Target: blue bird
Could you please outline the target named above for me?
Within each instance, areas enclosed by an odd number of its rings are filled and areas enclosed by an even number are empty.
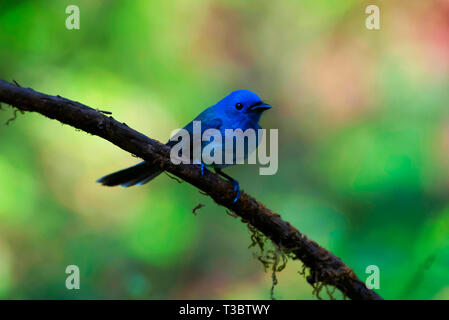
[[[225,129],[240,129],[244,131],[248,129],[253,129],[256,131],[261,128],[259,124],[260,118],[263,112],[271,108],[271,106],[263,102],[258,95],[248,90],[239,90],[233,92],[214,105],[208,108],[201,113],[191,122],[184,127],[191,137],[193,133],[193,121],[201,121],[201,136],[206,129],[218,129],[223,137],[225,137]],[[130,187],[136,185],[142,185],[147,183],[159,175],[163,172],[160,168],[150,163],[144,161],[138,164],[102,177],[97,182],[107,186],[115,186]],[[234,203],[240,198],[239,182],[220,170],[226,167],[235,164],[235,156],[234,162],[230,164],[229,163],[211,164],[216,173],[227,179],[234,187],[235,196]],[[244,153],[244,159],[248,157],[249,153],[246,142]],[[205,141],[200,145],[202,150],[211,141]],[[166,144],[171,147],[176,144],[176,141],[170,141]],[[200,161],[201,172],[203,172],[205,165]],[[256,146],[260,143],[258,137],[256,140]]]

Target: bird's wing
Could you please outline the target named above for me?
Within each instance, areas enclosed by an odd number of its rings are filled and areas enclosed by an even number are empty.
[[[205,130],[210,129],[220,129],[221,125],[222,127],[223,122],[222,120],[218,118],[213,118],[215,119],[207,120],[207,122],[202,122],[201,132],[203,133]]]
[[[214,114],[211,109],[206,109],[192,121],[183,128],[188,131],[190,136],[192,137],[193,133],[193,121],[201,121],[201,134],[203,134],[205,130],[210,129],[220,129],[223,123],[223,121]],[[167,141],[166,145],[171,147],[178,143],[178,141]]]

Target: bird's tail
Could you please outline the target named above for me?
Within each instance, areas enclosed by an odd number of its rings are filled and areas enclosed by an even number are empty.
[[[101,178],[96,182],[100,183],[106,186],[115,186],[120,185],[123,187],[130,187],[136,185],[142,185],[148,182],[156,177],[163,172],[161,169],[144,161],[143,162],[125,169],[112,173]]]

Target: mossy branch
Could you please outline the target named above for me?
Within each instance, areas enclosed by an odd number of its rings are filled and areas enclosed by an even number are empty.
[[[324,286],[333,286],[342,291],[344,295],[352,299],[372,300],[382,298],[377,294],[368,288],[342,260],[301,233],[289,223],[283,220],[280,215],[267,208],[258,200],[243,192],[239,201],[233,202],[234,197],[233,186],[227,181],[207,169],[203,176],[198,166],[185,164],[175,165],[170,160],[170,151],[169,147],[136,131],[122,123],[96,109],[59,96],[53,96],[37,92],[29,88],[24,88],[0,79],[0,101],[15,107],[21,111],[37,112],[49,118],[54,119],[96,136],[106,139],[120,148],[158,166],[162,169],[200,189],[212,198],[216,203],[229,209],[271,240],[281,250],[299,260],[309,269],[310,274],[307,279],[314,289]]]

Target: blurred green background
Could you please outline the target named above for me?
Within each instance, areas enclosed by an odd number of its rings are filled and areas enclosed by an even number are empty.
[[[226,171],[238,179],[242,187],[299,229],[343,259],[364,280],[368,264],[380,267],[380,294],[387,299],[449,299],[449,108],[449,0],[367,1],[353,0],[243,1],[231,0],[123,1],[64,0],[30,1],[0,1],[0,78],[50,94],[57,94],[112,113],[115,118],[152,137],[165,142],[173,129],[182,127],[202,110],[236,89],[251,89],[275,107],[262,118],[263,127],[279,129],[279,172],[273,176],[259,176],[255,164],[231,168]],[[3,125],[12,115],[12,109],[4,105],[0,117],[0,298],[109,299],[268,299],[272,277],[253,256],[248,228],[187,183],[179,184],[163,175],[144,187],[106,188],[95,183],[96,178],[140,161],[109,143],[35,114],[19,115],[9,126]],[[282,299],[312,299],[312,289],[298,273],[302,264],[291,261],[279,275],[275,296]],[[365,29],[365,7],[377,3],[381,11],[381,30],[372,31]],[[77,264],[81,271],[81,290],[65,289],[66,265]],[[76,4],[81,10],[81,30],[66,30],[66,6]],[[207,205],[194,216],[191,211],[199,202]]]

